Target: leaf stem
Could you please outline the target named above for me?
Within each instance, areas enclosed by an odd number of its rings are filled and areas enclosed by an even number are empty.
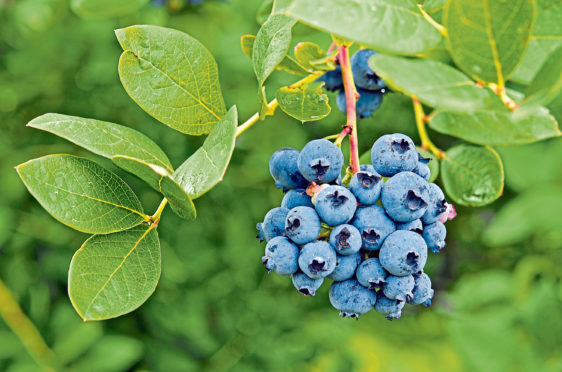
[[[37,364],[43,367],[45,371],[56,371],[55,356],[52,350],[48,347],[40,333],[30,319],[25,315],[10,291],[0,279],[0,314],[7,324],[21,341],[29,354],[30,354]]]
[[[489,83],[488,86],[495,94],[499,96],[502,101],[510,110],[514,110],[518,108],[518,104],[512,99],[507,95],[505,87],[499,84],[491,83]]]
[[[446,157],[444,152],[438,148],[432,143],[426,130],[425,124],[426,118],[423,108],[419,100],[414,96],[412,96],[414,110],[417,129],[421,140],[421,145],[422,149],[430,151],[436,158],[440,160]]]
[[[237,127],[236,133],[236,137],[240,136],[243,133],[257,122],[258,122],[260,117],[259,112],[254,113],[247,121]],[[288,86],[290,88],[296,88],[300,86],[308,84],[314,81],[324,74],[326,71],[322,71],[313,73],[298,81]],[[276,98],[267,104],[268,112],[274,113],[279,104]]]
[[[442,25],[437,22],[422,8],[422,4],[418,4],[418,7],[421,13],[425,20],[429,23],[440,32],[443,37],[447,37],[448,33],[447,34],[447,29]]]
[[[341,134],[344,138],[350,130],[351,134],[349,138],[350,148],[350,162],[353,173],[357,173],[360,169],[359,159],[357,127],[356,104],[359,95],[358,94],[354,83],[350,60],[348,46],[346,45],[338,45],[338,56],[342,73],[346,98],[347,123]],[[335,142],[341,143],[342,137]]]
[[[163,198],[155,213],[150,218],[150,223],[153,225],[158,226],[159,220],[160,222],[161,215],[166,206],[168,202],[167,198]]]

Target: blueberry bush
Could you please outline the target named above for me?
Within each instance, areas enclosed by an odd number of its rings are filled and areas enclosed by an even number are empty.
[[[424,346],[414,341],[406,360],[430,371],[437,360],[449,370],[557,370],[560,366],[561,303],[560,168],[561,73],[560,4],[547,0],[485,1],[451,0],[403,1],[377,0],[175,1],[27,0],[0,2],[0,113],[7,124],[2,151],[0,258],[0,313],[14,333],[0,327],[0,370],[35,370],[38,364],[49,370],[284,370],[307,366],[306,370],[362,370],[396,361],[406,340],[432,338]],[[334,317],[329,303],[344,315],[354,317],[373,309],[395,319],[403,311],[413,315],[388,324],[366,314],[358,324],[378,329],[389,337],[374,336]],[[260,220],[259,237],[267,241],[262,262],[268,270],[293,278],[264,277],[254,226]],[[448,223],[447,249],[437,256],[445,244],[444,220],[454,216],[454,204],[459,216]],[[77,323],[71,307],[85,321],[124,317],[101,323]],[[426,312],[403,304],[438,304]],[[303,294],[323,296],[302,299],[295,295],[293,285]],[[307,341],[301,347],[288,345],[299,338]]]

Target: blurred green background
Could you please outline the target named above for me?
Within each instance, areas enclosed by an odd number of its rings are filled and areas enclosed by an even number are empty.
[[[257,110],[257,86],[250,61],[239,49],[240,35],[258,32],[260,0],[211,1],[175,12],[149,5],[132,15],[113,20],[82,20],[71,12],[67,0],[0,0],[0,276],[67,370],[74,371],[482,371],[562,371],[562,141],[558,139],[521,147],[498,149],[505,163],[506,187],[503,197],[490,206],[476,209],[458,208],[459,217],[448,223],[447,249],[438,255],[431,255],[426,269],[437,289],[433,308],[406,307],[402,319],[391,322],[373,311],[359,320],[341,319],[329,303],[327,284],[312,298],[299,295],[288,278],[266,274],[260,261],[264,246],[255,239],[255,224],[283,198],[268,175],[268,157],[283,145],[300,148],[310,139],[337,133],[345,118],[336,108],[326,120],[302,125],[279,111],[276,116],[256,125],[240,138],[224,182],[196,202],[199,218],[188,225],[167,209],[159,228],[163,254],[162,278],[155,293],[142,308],[128,315],[101,323],[83,323],[74,311],[66,294],[67,272],[71,257],[87,237],[58,223],[47,214],[23,187],[13,167],[21,162],[50,153],[70,153],[93,158],[120,174],[135,190],[148,211],[156,209],[161,197],[138,179],[54,136],[25,127],[29,120],[48,111],[94,118],[128,125],[147,134],[163,147],[176,167],[202,143],[203,138],[185,136],[157,122],[135,105],[120,85],[116,66],[121,51],[112,30],[133,24],[154,24],[180,29],[199,39],[216,57],[227,107],[237,104],[243,121]],[[383,133],[404,132],[418,141],[410,102],[406,97],[390,93],[375,116],[358,123],[362,150]],[[38,367],[5,323],[0,321],[0,372],[38,371]],[[294,29],[294,42],[306,40],[328,47],[330,37],[300,25]],[[299,78],[277,71],[270,81],[268,92]],[[562,96],[549,106],[562,123]],[[449,147],[455,140],[431,133],[438,145]]]

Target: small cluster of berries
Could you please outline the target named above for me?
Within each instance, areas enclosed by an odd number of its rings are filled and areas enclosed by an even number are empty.
[[[351,59],[351,67],[356,88],[359,97],[356,103],[356,111],[359,118],[366,118],[371,116],[381,105],[383,95],[387,90],[385,83],[370,67],[368,63],[369,58],[375,54],[375,51],[368,49],[363,49],[355,53]],[[324,87],[329,91],[339,91],[336,101],[339,108],[343,113],[346,113],[346,96],[343,83],[341,67],[337,66],[334,70],[329,71],[317,80],[325,82]]]
[[[340,311],[340,316],[357,317],[373,308],[390,319],[399,318],[405,303],[430,305],[434,293],[430,278],[423,272],[429,249],[436,253],[445,247],[446,228],[443,224],[452,208],[446,201],[443,193],[437,185],[428,182],[430,171],[426,159],[420,156],[410,138],[400,133],[380,137],[373,145],[371,154],[372,164],[361,165],[360,170],[352,176],[346,187],[341,180],[344,157],[339,147],[325,139],[312,140],[300,151],[290,148],[280,149],[271,156],[269,167],[277,186],[286,192],[280,207],[270,210],[258,227],[258,238],[267,242],[262,262],[267,270],[283,275],[291,275],[294,286],[303,294],[313,296],[326,277],[333,280],[329,293],[331,304]]]

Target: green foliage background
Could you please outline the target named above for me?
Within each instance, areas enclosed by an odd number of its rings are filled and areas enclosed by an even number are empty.
[[[283,146],[301,148],[308,140],[337,132],[345,118],[336,108],[326,120],[303,124],[280,112],[240,136],[224,182],[197,201],[199,218],[187,224],[168,209],[159,230],[162,247],[162,277],[154,296],[140,309],[128,315],[101,323],[83,323],[72,308],[66,290],[68,265],[74,252],[86,236],[54,221],[25,190],[12,167],[27,160],[53,152],[64,152],[92,158],[91,154],[49,134],[31,130],[24,123],[46,112],[58,112],[126,124],[152,137],[168,154],[175,167],[200,146],[204,138],[185,136],[162,125],[141,110],[126,94],[117,76],[117,62],[121,51],[112,30],[134,24],[155,24],[179,29],[199,39],[216,57],[227,108],[236,103],[243,121],[257,110],[256,83],[250,60],[240,50],[239,39],[242,34],[255,34],[260,26],[255,17],[261,1],[231,0],[225,3],[212,1],[174,13],[148,5],[131,15],[113,20],[83,20],[72,13],[66,0],[0,0],[0,276],[69,371],[367,371],[561,371],[562,365],[562,142],[559,138],[521,147],[498,148],[506,170],[505,196],[486,208],[458,208],[459,217],[448,224],[447,250],[429,260],[427,269],[437,290],[435,304],[431,309],[408,308],[401,320],[390,322],[373,312],[356,321],[340,319],[328,300],[326,285],[311,299],[296,292],[287,278],[266,274],[260,262],[264,247],[255,238],[255,223],[283,198],[269,177],[267,162],[272,152]],[[358,124],[362,151],[384,132],[403,132],[418,140],[409,98],[391,92],[376,115]],[[0,322],[0,371],[36,371],[38,367],[4,323]],[[120,171],[121,176],[134,187],[147,211],[155,210],[161,197],[139,179]],[[294,39],[303,38],[327,47],[330,37],[300,24],[293,29]],[[270,78],[268,93],[295,80],[293,76],[278,72]],[[447,148],[458,140],[431,132],[437,144]],[[548,106],[561,122],[562,94]],[[110,161],[100,161],[115,171]]]

